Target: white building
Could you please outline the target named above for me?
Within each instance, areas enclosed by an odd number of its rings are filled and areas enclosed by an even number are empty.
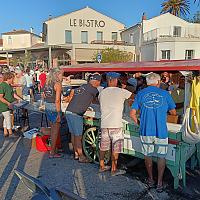
[[[120,33],[125,29],[125,25],[92,9],[88,7],[81,9],[58,17],[52,18],[44,22],[43,27],[43,34],[47,45],[51,46],[56,45],[71,48],[71,59],[72,63],[94,62],[94,57],[95,53],[105,48],[115,48],[132,53],[134,60],[135,48],[133,45],[126,45],[124,41],[122,41]]]
[[[2,32],[3,46],[3,50],[20,49],[29,48],[35,45],[42,42],[42,37],[33,33],[32,30],[30,32],[25,30],[12,30],[14,31],[3,33]]]
[[[166,13],[148,20],[143,14],[142,22],[135,25],[127,29],[121,33],[122,39],[128,44],[132,44],[136,46],[136,56],[138,61],[148,61],[171,60],[194,59],[200,58],[200,24],[190,23],[169,13]]]

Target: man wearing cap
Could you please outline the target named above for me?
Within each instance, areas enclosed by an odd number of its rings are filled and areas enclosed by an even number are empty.
[[[130,114],[131,117],[136,124],[139,124],[136,114],[137,110],[140,110],[140,137],[142,145],[142,152],[145,157],[145,163],[148,174],[147,184],[149,188],[154,187],[154,183],[152,169],[153,166],[152,161],[152,156],[158,157],[158,171],[157,192],[162,192],[163,188],[163,176],[165,168],[165,162],[166,164],[165,158],[167,154],[168,144],[168,132],[166,123],[167,115],[168,110],[172,115],[176,115],[175,104],[171,96],[168,91],[163,90],[159,88],[160,86],[160,80],[161,80],[159,75],[155,73],[150,73],[152,74],[147,75],[146,79],[148,87],[138,92],[134,100]]]
[[[112,160],[111,175],[113,176],[122,174],[126,173],[124,172],[126,171],[117,169],[117,164],[119,153],[122,152],[123,144],[123,140],[124,138],[122,130],[123,125],[122,122],[122,114],[124,106],[124,101],[129,98],[130,98],[132,93],[127,90],[120,88],[117,87],[118,79],[120,76],[120,74],[115,72],[108,72],[107,75],[108,87],[102,91],[99,95],[100,106],[101,114],[101,130],[100,153],[100,167],[99,172],[103,172],[111,169],[110,168],[109,166],[105,166],[104,162],[104,158],[105,152],[110,150],[112,146]]]
[[[89,161],[83,154],[82,147],[82,143],[83,123],[83,115],[86,111],[94,99],[96,99],[98,92],[97,88],[100,86],[101,76],[98,74],[94,74],[90,76],[89,81],[87,84],[83,84],[83,85],[76,89],[72,90],[73,96],[66,110],[66,117],[69,129],[70,134],[71,132],[72,143],[74,150],[74,158],[78,160],[83,163],[89,162]]]

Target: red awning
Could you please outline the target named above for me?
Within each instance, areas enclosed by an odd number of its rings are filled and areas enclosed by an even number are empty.
[[[131,72],[158,71],[191,71],[200,70],[200,59],[195,59],[197,60],[178,60],[162,61],[142,62],[136,62],[116,63],[96,63],[80,64],[68,66],[63,68],[65,72],[106,72],[110,71],[127,72]]]

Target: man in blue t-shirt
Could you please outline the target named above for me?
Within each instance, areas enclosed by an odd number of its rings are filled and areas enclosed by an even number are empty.
[[[136,96],[130,114],[131,117],[136,124],[139,124],[136,114],[137,110],[140,110],[140,136],[142,144],[142,152],[145,157],[145,163],[148,174],[147,186],[153,187],[154,183],[152,169],[152,157],[153,155],[158,157],[158,176],[157,191],[161,193],[163,189],[163,185],[162,181],[166,163],[165,158],[167,154],[168,144],[168,134],[166,122],[167,120],[167,115],[168,111],[171,115],[176,115],[175,104],[171,96],[168,91],[163,90],[159,88],[160,84],[160,76],[154,73],[150,73],[146,78],[147,83],[148,87],[140,91]]]

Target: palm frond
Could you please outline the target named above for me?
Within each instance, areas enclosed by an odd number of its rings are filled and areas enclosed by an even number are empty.
[[[161,13],[165,13],[170,12],[170,13],[179,17],[181,16],[181,15],[185,17],[186,15],[190,13],[190,1],[188,0],[166,0],[168,1],[164,1],[161,5],[162,8]],[[200,1],[200,0],[197,0],[199,1]]]

